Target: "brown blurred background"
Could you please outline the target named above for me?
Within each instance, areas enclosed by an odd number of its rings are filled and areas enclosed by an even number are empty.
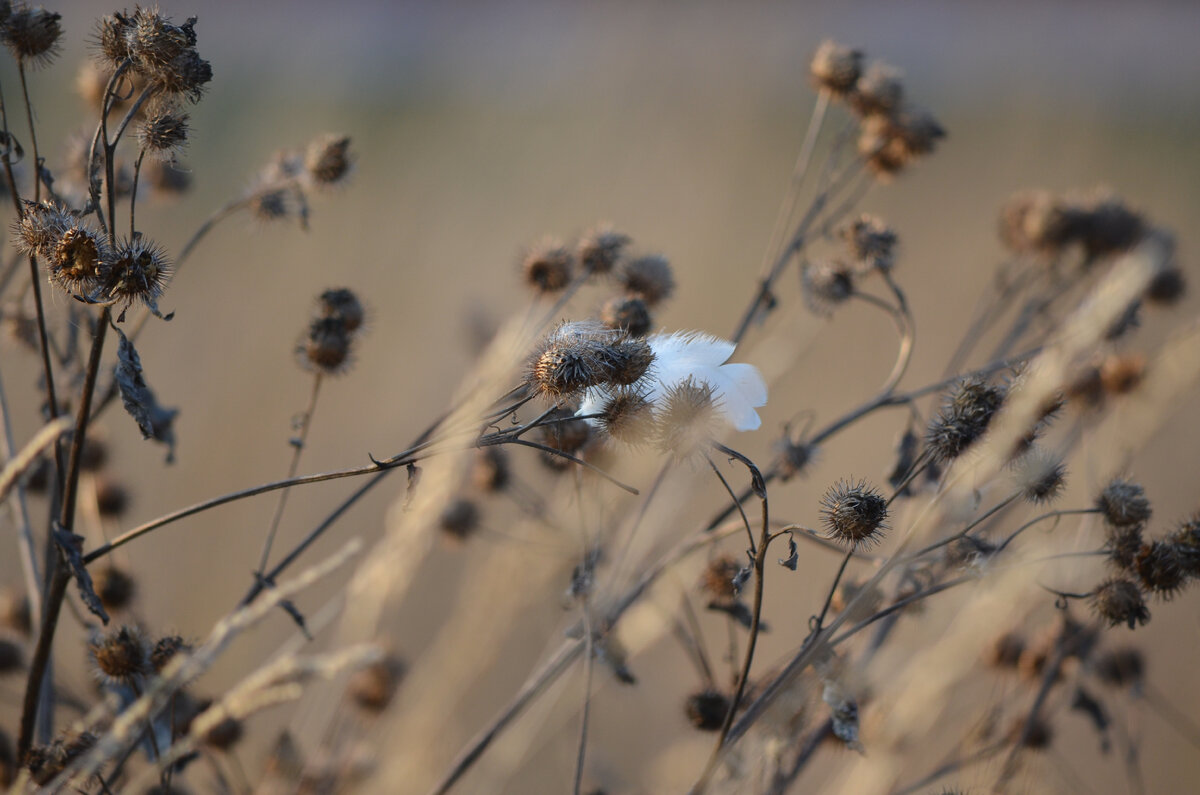
[[[350,285],[370,302],[370,329],[353,372],[323,389],[302,473],[355,465],[397,451],[438,412],[477,350],[477,333],[527,306],[516,265],[522,246],[547,233],[570,239],[599,220],[610,220],[643,250],[664,252],[675,266],[679,293],[657,320],[662,326],[731,333],[749,296],[815,96],[806,83],[807,60],[820,39],[831,36],[902,68],[910,97],[932,109],[950,133],[939,153],[864,201],[899,229],[903,250],[898,273],[918,317],[917,351],[907,385],[937,378],[1001,252],[994,232],[997,205],[1016,189],[1108,186],[1178,235],[1184,266],[1194,263],[1200,202],[1200,61],[1194,46],[1200,7],[1192,3],[903,3],[453,3],[169,2],[161,10],[177,19],[198,15],[199,49],[216,72],[209,94],[192,112],[193,193],[172,205],[139,209],[146,233],[175,250],[207,214],[243,189],[272,152],[329,131],[352,135],[358,171],[344,192],[315,200],[310,232],[231,219],[210,236],[161,302],[176,319],[152,324],[139,346],[148,379],[164,403],[180,406],[178,462],[163,468],[161,449],[141,441],[131,421],[114,411],[102,422],[117,468],[135,484],[133,508],[115,532],[193,501],[284,475],[291,418],[304,407],[310,379],[293,364],[292,348],[316,294],[327,286]],[[262,497],[181,522],[129,547],[119,560],[142,573],[140,612],[150,626],[200,638],[246,589],[274,500]],[[894,356],[887,318],[858,308],[832,320],[764,412],[764,429],[738,440],[739,449],[763,458],[782,423],[806,409],[825,420],[874,391]],[[32,77],[42,148],[53,168],[66,135],[85,125],[85,108],[71,88],[94,18],[113,9],[97,3],[60,3],[68,46],[56,64]],[[1159,516],[1170,522],[1196,508],[1197,425],[1187,409],[1142,449],[1113,459],[1143,479]],[[638,697],[607,683],[596,716],[596,760],[617,791],[650,792],[666,786],[654,761],[663,748],[628,736]],[[781,488],[779,509],[811,524],[823,488],[842,475],[881,477],[897,420],[866,421],[828,447],[812,477]],[[1200,649],[1195,593],[1164,607],[1137,637],[1152,651],[1150,678],[1185,711],[1200,712],[1192,661]],[[1143,760],[1148,792],[1181,791],[1200,778],[1198,750],[1148,714]],[[827,583],[827,574],[769,583],[768,611],[780,624],[761,652],[770,661],[792,647],[788,610],[800,628]],[[1117,760],[1095,760],[1094,741],[1079,718],[1060,752],[1092,792],[1126,791]],[[205,683],[216,692],[292,632],[282,615],[234,647]],[[342,481],[293,493],[277,550],[304,533],[351,487]],[[34,357],[5,345],[3,376],[26,437],[34,426]],[[331,550],[352,534],[375,537],[400,480],[372,493],[313,554]],[[525,785],[561,790],[570,777],[573,737],[543,739]],[[414,658],[436,630],[438,616],[415,608],[396,620],[397,645]],[[437,551],[419,586],[427,594],[461,565],[454,550]],[[687,736],[676,693],[663,698],[660,730]],[[1190,297],[1170,318],[1147,319],[1147,340],[1196,311]],[[687,665],[666,643],[642,667]],[[491,712],[490,704],[462,716],[464,737]],[[1086,502],[1097,483],[1076,481],[1067,499]],[[693,767],[711,740],[684,739]],[[17,86],[7,59],[0,77],[10,99]],[[576,304],[582,314],[604,298],[598,290]],[[795,273],[788,273],[784,301],[797,301]],[[16,580],[16,559],[3,556],[3,575]],[[320,591],[303,598],[302,608],[321,604]],[[82,669],[63,673],[80,690]]]

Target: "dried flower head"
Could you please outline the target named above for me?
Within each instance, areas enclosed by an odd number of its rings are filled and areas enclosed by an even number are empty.
[[[63,31],[60,23],[61,15],[38,7],[31,8],[22,4],[12,8],[11,13],[0,28],[0,37],[14,58],[36,68],[50,64],[58,52],[59,44]]]
[[[38,203],[26,202],[25,211],[14,227],[15,244],[21,253],[49,260],[54,256],[55,249],[65,232],[78,226],[78,222],[66,208],[48,200]]]
[[[29,770],[34,782],[40,785],[48,785],[74,761],[90,750],[97,743],[97,737],[89,732],[61,734],[47,745],[31,747],[23,761],[23,765]]]
[[[828,91],[835,96],[843,96],[854,88],[862,72],[862,52],[828,39],[821,42],[814,54],[810,63],[810,75],[815,85],[819,88]]]
[[[1135,559],[1134,568],[1142,585],[1160,598],[1171,599],[1187,582],[1184,557],[1175,545],[1161,540],[1157,540],[1143,546]]]
[[[1145,674],[1145,658],[1141,651],[1132,647],[1123,647],[1102,652],[1092,662],[1092,670],[1102,683],[1112,687],[1121,688],[1138,685],[1143,681]]]
[[[669,261],[662,255],[646,255],[627,262],[620,270],[619,280],[629,294],[642,299],[648,307],[653,307],[671,296],[676,286]]]
[[[1032,448],[1016,462],[1015,469],[1016,480],[1021,491],[1022,498],[1031,503],[1038,505],[1051,502],[1059,496],[1065,484],[1066,468],[1059,457],[1040,448]]]
[[[999,668],[1016,668],[1025,646],[1024,637],[1017,631],[1006,631],[995,637],[985,650],[984,658],[988,665]]]
[[[1106,357],[1100,367],[1100,378],[1101,384],[1105,391],[1113,395],[1122,395],[1133,391],[1143,380],[1146,368],[1146,357],[1138,352],[1128,354],[1113,354]]]
[[[158,159],[174,160],[188,141],[190,115],[169,104],[161,104],[148,111],[138,130],[139,142],[142,149]]]
[[[1194,578],[1200,577],[1200,511],[1179,523],[1174,531],[1168,536],[1167,541],[1176,548],[1180,557],[1182,567],[1187,575]]]
[[[639,338],[628,337],[616,339],[605,353],[610,359],[610,370],[609,383],[621,387],[630,387],[647,375],[655,361],[655,354],[648,342]]]
[[[1109,626],[1125,624],[1131,629],[1147,623],[1150,617],[1141,588],[1131,580],[1120,578],[1115,578],[1104,581],[1091,595],[1091,606],[1098,616],[1108,622]]]
[[[938,141],[945,137],[945,130],[927,110],[907,106],[892,115],[875,114],[867,117],[862,124],[858,141],[858,153],[866,159],[867,165],[877,176],[888,177],[897,173],[918,157],[932,153]]]
[[[1119,197],[1102,192],[1083,200],[1084,212],[1080,241],[1088,261],[1127,250],[1137,243],[1146,232],[1146,225],[1141,215],[1132,209]]]
[[[317,316],[323,318],[336,318],[348,333],[357,332],[362,326],[366,317],[366,312],[364,306],[353,291],[347,288],[332,288],[321,293],[317,300]]]
[[[999,230],[1001,240],[1013,252],[1021,254],[1040,254],[1054,256],[1078,234],[1080,212],[1060,198],[1044,190],[1029,190],[1013,195],[1001,208]]]
[[[137,591],[136,583],[132,576],[123,570],[114,566],[110,566],[93,573],[93,586],[96,593],[105,609],[109,611],[118,611],[124,609],[130,605]]]
[[[507,453],[499,445],[480,448],[477,452],[472,469],[472,481],[475,487],[485,492],[496,492],[503,491],[511,481],[511,469]]]
[[[891,116],[900,109],[903,98],[903,86],[902,73],[891,65],[881,62],[872,62],[860,77],[847,98],[848,103],[855,112],[862,116],[870,116],[876,114]]]
[[[139,300],[154,308],[156,301],[162,294],[171,275],[171,264],[163,249],[142,235],[130,240],[121,241],[106,262],[101,277],[103,294],[109,299],[129,305]]]
[[[614,346],[620,339],[619,335],[598,325],[587,323],[566,323],[553,330],[535,350],[527,370],[527,383],[544,396],[554,400],[561,400],[578,394],[587,389],[608,383],[612,377],[612,367],[617,358]]]
[[[607,435],[619,442],[633,446],[640,446],[648,443],[655,438],[656,427],[653,406],[640,392],[629,390],[622,390],[614,393],[603,406],[599,420],[599,426]]]
[[[1105,486],[1097,499],[1096,506],[1109,524],[1118,527],[1124,527],[1144,524],[1152,515],[1151,505],[1140,485],[1120,478],[1115,478]]]
[[[22,670],[25,664],[25,657],[22,644],[13,638],[0,636],[0,676]]]
[[[98,673],[101,678],[124,684],[132,683],[151,670],[149,652],[145,638],[138,628],[126,625],[117,629],[89,644],[89,651]]]
[[[721,416],[716,401],[715,390],[709,383],[689,378],[669,388],[658,405],[657,420],[655,427],[655,443],[659,450],[679,458],[687,458],[706,449],[718,433]]]
[[[388,655],[360,670],[351,677],[347,685],[347,691],[353,701],[361,708],[370,713],[382,712],[392,701],[404,673],[404,665],[401,660],[393,655]]]
[[[185,654],[191,652],[191,646],[181,636],[175,635],[161,637],[155,644],[150,654],[150,660],[153,670],[160,674],[177,654]]]
[[[709,688],[689,695],[686,704],[686,711],[689,721],[698,729],[702,731],[716,731],[721,728],[731,705],[730,699],[721,692]]]
[[[77,223],[65,230],[54,246],[51,254],[46,260],[51,282],[63,289],[78,294],[86,293],[101,277],[109,255],[107,247],[99,232]]]
[[[1119,571],[1133,572],[1136,559],[1143,545],[1142,524],[1133,524],[1120,526],[1110,524],[1106,525],[1106,542],[1104,548],[1107,554],[1107,562]]]
[[[115,481],[108,478],[102,478],[97,481],[95,489],[97,511],[100,516],[116,518],[122,516],[128,508],[130,501],[129,492],[121,485]]]
[[[337,317],[317,317],[310,322],[307,330],[295,348],[299,365],[307,370],[325,375],[338,375],[346,372],[352,363],[352,336],[341,319]]]
[[[107,63],[108,68],[115,69],[131,56],[129,39],[134,27],[132,19],[119,11],[102,17],[98,20],[94,36],[94,43],[99,59]]]
[[[565,289],[572,279],[574,267],[574,256],[560,241],[550,238],[546,238],[531,247],[523,259],[522,268],[524,279],[527,285],[544,294],[556,293]]]
[[[856,550],[873,545],[879,541],[888,528],[888,504],[879,491],[862,480],[856,482],[841,480],[825,492],[822,501],[821,517],[826,529],[826,537]]]
[[[309,143],[304,156],[304,165],[309,181],[318,188],[329,188],[344,185],[352,169],[353,159],[349,153],[350,137],[345,135],[327,134],[315,139]]]
[[[464,541],[479,529],[480,521],[480,512],[477,506],[473,501],[463,498],[457,498],[448,504],[439,517],[439,527],[447,537],[459,542]]]
[[[881,271],[890,271],[894,264],[895,256],[894,250],[897,242],[897,234],[879,218],[868,214],[864,214],[841,228],[839,233],[847,243],[853,257],[867,269],[877,269]]]
[[[926,435],[927,445],[937,460],[943,462],[955,459],[984,434],[992,419],[1003,403],[1006,390],[981,378],[967,378],[958,382],[947,395],[940,409],[929,425]]]
[[[590,274],[606,274],[613,271],[631,241],[628,236],[616,231],[609,225],[600,225],[583,236],[577,247],[576,255],[583,270]]]
[[[745,566],[731,555],[725,554],[711,559],[707,564],[702,575],[702,587],[713,599],[725,601],[735,600],[739,594],[739,577]]]
[[[606,327],[624,332],[632,337],[643,337],[649,332],[652,325],[652,318],[649,308],[643,299],[636,297],[625,297],[617,296],[605,303],[600,312],[601,321]]]
[[[801,281],[805,303],[813,313],[823,317],[831,316],[834,308],[848,300],[854,293],[854,272],[850,265],[844,261],[836,259],[805,262],[801,272]]]

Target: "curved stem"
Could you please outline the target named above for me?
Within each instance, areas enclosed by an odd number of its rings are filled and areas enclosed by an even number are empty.
[[[306,443],[322,380],[322,373],[318,370],[314,375],[308,403],[302,415],[303,419],[299,433],[292,443],[293,449],[287,475],[288,479],[295,478]],[[267,534],[256,570],[256,579],[264,573],[268,562],[272,546],[286,506],[289,489],[281,489]]]

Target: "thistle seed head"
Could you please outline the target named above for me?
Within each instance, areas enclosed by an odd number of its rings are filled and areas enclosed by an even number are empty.
[[[844,96],[854,88],[862,72],[862,52],[828,39],[821,42],[810,61],[810,77],[819,89],[827,90],[836,97]]]
[[[574,258],[571,252],[557,240],[548,238],[541,241],[530,249],[523,260],[522,269],[526,285],[543,294],[550,294],[562,291],[572,280],[574,268]]]
[[[189,131],[189,115],[168,104],[150,109],[138,129],[140,147],[154,157],[165,160],[173,160],[187,143]]]
[[[689,720],[696,729],[703,731],[717,731],[722,727],[731,704],[729,698],[719,691],[708,689],[691,694],[688,698],[686,704],[686,712]]]
[[[620,331],[632,337],[640,338],[646,336],[652,327],[652,318],[649,308],[643,299],[636,297],[623,297],[617,296],[605,303],[600,312],[601,321],[608,328]]]
[[[872,62],[859,78],[847,98],[848,103],[853,110],[862,117],[878,114],[890,116],[900,109],[903,98],[903,87],[902,72],[884,62]]]
[[[450,502],[443,511],[439,518],[439,527],[448,539],[458,542],[463,542],[475,533],[479,528],[481,515],[477,506],[473,501],[463,498],[459,498]]]
[[[721,416],[712,388],[708,383],[689,378],[669,388],[660,404],[656,425],[656,446],[660,451],[682,459],[689,458],[707,448],[720,430]]]
[[[143,235],[130,240],[122,241],[107,261],[101,277],[103,294],[110,299],[129,305],[138,300],[152,306],[162,294],[171,275],[171,264],[163,249]]]
[[[12,8],[7,20],[0,27],[0,37],[11,52],[14,58],[36,68],[48,65],[58,53],[61,38],[63,31],[60,23],[61,15],[41,8],[31,8],[22,4]]]
[[[132,576],[120,568],[112,566],[97,571],[93,576],[93,587],[102,604],[107,611],[118,611],[127,608],[132,602],[137,590],[136,583]]]
[[[317,317],[311,321],[306,332],[296,346],[297,361],[303,369],[325,375],[338,375],[347,372],[352,363],[352,335],[338,317]]]
[[[984,434],[993,417],[1003,403],[1005,396],[1005,389],[978,378],[967,378],[959,382],[945,398],[939,411],[930,424],[926,434],[926,443],[938,462],[946,462],[956,458]]]
[[[117,683],[126,684],[133,683],[152,670],[146,641],[140,630],[132,626],[123,626],[89,644],[89,651],[100,677]]]
[[[318,298],[317,316],[323,318],[334,318],[338,320],[349,334],[356,332],[362,327],[366,317],[366,310],[354,292],[347,288],[335,288],[323,291]]]
[[[652,404],[642,395],[636,391],[622,390],[615,393],[604,405],[599,421],[599,426],[605,433],[616,441],[636,447],[646,444],[654,438],[655,430],[655,419]]]
[[[319,188],[329,188],[344,185],[352,169],[353,159],[349,153],[350,137],[344,135],[326,134],[310,142],[305,152],[304,167],[310,181]]]
[[[1152,515],[1151,505],[1140,485],[1120,478],[1115,478],[1104,487],[1095,504],[1104,517],[1107,523],[1115,527],[1125,527],[1143,525]]]
[[[826,537],[855,550],[876,545],[888,528],[888,503],[877,490],[864,480],[854,481],[841,480],[825,492],[821,502],[821,517],[826,529]]]
[[[607,274],[613,271],[631,241],[628,236],[614,230],[611,226],[601,225],[590,231],[581,239],[577,247],[576,255],[582,269],[589,274]]]
[[[1111,626],[1125,624],[1131,629],[1147,623],[1150,617],[1141,588],[1131,580],[1120,578],[1105,580],[1091,595],[1091,605],[1096,614]]]
[[[675,282],[669,261],[661,255],[646,255],[628,262],[620,269],[619,280],[629,294],[643,300],[646,306],[653,307],[670,297],[675,289]]]
[[[806,262],[801,272],[801,279],[805,303],[814,314],[823,317],[829,317],[835,307],[850,299],[854,292],[854,274],[852,268],[844,261],[834,260]]]
[[[1159,539],[1143,546],[1135,559],[1134,567],[1141,585],[1162,599],[1170,599],[1187,584],[1184,556],[1174,544]]]

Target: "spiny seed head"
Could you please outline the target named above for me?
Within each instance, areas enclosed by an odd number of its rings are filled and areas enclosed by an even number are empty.
[[[578,245],[576,255],[583,270],[590,274],[606,274],[612,272],[631,240],[628,236],[616,231],[609,225],[600,225],[583,236]]]
[[[264,185],[255,189],[248,200],[250,212],[259,222],[268,223],[283,220],[293,217],[303,217],[303,210],[304,204],[296,190],[289,187],[276,187]]]
[[[1152,515],[1151,505],[1141,486],[1130,481],[1115,477],[1105,487],[1097,498],[1096,506],[1110,525],[1117,527],[1125,527],[1144,524]]]
[[[459,498],[450,502],[443,511],[439,518],[439,527],[448,538],[458,542],[463,542],[479,529],[480,521],[480,512],[477,506],[473,501],[463,498]]]
[[[173,160],[188,140],[190,116],[167,103],[151,109],[139,127],[138,134],[141,148],[159,159]]]
[[[705,689],[689,696],[686,703],[686,711],[689,721],[698,729],[702,731],[717,731],[722,727],[730,706],[730,700],[721,692],[709,689]]]
[[[22,644],[13,638],[7,637],[0,637],[0,676],[22,670],[24,666],[24,655]]]
[[[186,30],[171,24],[168,18],[159,13],[157,9],[138,7],[125,28],[125,35],[128,41],[129,57],[135,60],[139,66],[150,68],[160,68],[166,66],[186,49],[195,45],[196,39],[190,23]]]
[[[888,271],[894,266],[894,250],[898,239],[896,233],[879,218],[868,214],[864,214],[840,229],[840,235],[846,242],[853,257],[867,268]]]
[[[191,186],[192,179],[190,171],[176,163],[158,160],[153,160],[143,164],[141,178],[161,197],[173,197],[187,191]]]
[[[312,372],[318,372],[324,375],[338,375],[346,372],[352,363],[352,336],[341,319],[334,317],[317,317],[310,322],[307,330],[297,345],[296,352],[298,361],[301,367]]]
[[[1080,214],[1076,208],[1048,191],[1039,189],[1020,192],[1009,198],[1001,209],[999,224],[999,234],[1002,241],[1009,249],[1018,254],[1040,254],[1053,256],[1074,239],[1078,231]]]
[[[585,234],[576,248],[576,256],[580,262],[580,267],[589,274],[609,274],[616,267],[630,242],[629,235],[620,233],[605,223]]]
[[[605,303],[600,312],[601,321],[606,327],[624,332],[632,337],[644,337],[652,327],[652,318],[649,308],[643,299],[636,297],[625,297],[617,296]]]
[[[888,507],[887,502],[877,489],[867,484],[865,480],[854,481],[842,480],[826,491],[821,501],[821,517],[826,529],[826,537],[855,550],[873,545],[878,542],[887,529]]]
[[[351,137],[344,135],[326,134],[313,140],[306,149],[304,160],[305,170],[310,181],[319,188],[331,188],[345,183],[352,169],[353,159],[349,151]]]
[[[213,80],[213,71],[210,63],[199,56],[194,49],[186,49],[167,64],[150,72],[151,81],[162,91],[167,94],[180,96],[195,104],[202,98],[206,85]]]
[[[176,655],[189,653],[192,647],[180,635],[163,636],[155,643],[150,655],[151,664],[155,672],[160,674]]]
[[[1120,578],[1115,578],[1104,581],[1091,595],[1091,606],[1098,616],[1108,622],[1109,627],[1125,624],[1131,629],[1147,623],[1150,617],[1141,588],[1131,580]]]
[[[1181,268],[1172,264],[1158,271],[1152,279],[1145,292],[1145,297],[1148,302],[1162,306],[1169,306],[1178,302],[1186,292],[1186,279]]]
[[[732,555],[724,554],[710,560],[704,570],[701,581],[703,589],[714,599],[721,601],[731,601],[737,599],[739,592],[736,581],[744,566]]]
[[[244,734],[243,722],[232,716],[227,716],[211,727],[206,731],[202,739],[205,745],[220,750],[228,750],[238,743]]]
[[[1132,647],[1123,647],[1103,652],[1092,661],[1092,670],[1102,683],[1115,688],[1121,688],[1138,685],[1143,681],[1145,674],[1145,658],[1141,651]]]
[[[45,260],[50,272],[51,282],[70,292],[84,293],[102,277],[106,259],[110,256],[106,245],[98,232],[87,227],[76,224],[65,230],[54,246],[52,255]]]
[[[844,261],[836,259],[804,263],[801,274],[804,302],[813,313],[826,318],[832,314],[834,307],[847,301],[854,294],[854,278],[853,269]]]
[[[629,294],[642,299],[648,307],[653,307],[671,296],[676,286],[669,261],[663,255],[646,255],[627,262],[620,270],[619,280]]]
[[[318,298],[317,315],[324,318],[335,318],[339,320],[347,332],[354,333],[362,327],[366,316],[366,312],[363,305],[354,292],[347,288],[334,288],[323,291]]]
[[[956,458],[983,435],[995,414],[1003,403],[1006,394],[1003,388],[978,378],[968,378],[960,381],[947,395],[939,411],[931,422],[926,434],[927,445],[939,462],[946,462]]]
[[[1147,364],[1145,355],[1138,353],[1113,354],[1106,357],[1100,367],[1100,382],[1105,391],[1112,395],[1123,395],[1133,391],[1144,379]]]
[[[122,626],[89,645],[89,651],[100,675],[115,682],[127,684],[133,682],[151,670],[149,653],[144,636],[137,628],[130,626]]]
[[[900,109],[903,98],[903,88],[902,73],[897,69],[883,62],[873,62],[862,74],[847,98],[848,103],[861,117],[876,114],[891,115]]]
[[[528,252],[523,260],[522,269],[525,282],[534,289],[545,294],[555,293],[565,289],[572,279],[574,268],[574,258],[571,252],[559,241],[547,238],[534,245]]]
[[[1200,577],[1200,511],[1180,523],[1168,537],[1167,541],[1177,549],[1181,559],[1181,564],[1189,577]]]
[[[1143,546],[1135,559],[1134,568],[1142,585],[1160,598],[1171,599],[1186,583],[1187,577],[1184,557],[1175,545],[1161,540],[1157,540]]]
[[[508,455],[500,446],[490,446],[478,449],[472,469],[472,481],[476,488],[485,492],[500,492],[507,488],[511,481],[511,467]]]
[[[631,337],[617,340],[610,346],[608,354],[611,358],[609,366],[610,371],[608,382],[618,386],[630,386],[641,379],[650,370],[655,358],[654,352],[645,340]]]
[[[1119,197],[1101,193],[1084,201],[1085,214],[1081,232],[1081,241],[1086,257],[1089,261],[1126,250],[1136,244],[1146,232],[1146,225],[1141,215],[1132,209]]]
[[[135,580],[127,572],[111,565],[93,574],[93,586],[96,593],[106,610],[113,611],[121,610],[129,606],[135,596],[137,589]]]
[[[49,745],[30,747],[22,764],[28,769],[35,783],[44,786],[49,784],[74,761],[95,746],[98,738],[90,732],[60,734]]]
[[[916,158],[932,153],[938,141],[945,137],[945,131],[933,116],[926,110],[906,105],[892,115],[875,114],[867,117],[862,124],[858,145],[859,154],[867,159],[868,167],[879,176],[888,177],[898,172]]]
[[[55,250],[64,233],[68,230],[79,226],[77,219],[71,215],[67,209],[50,201],[43,201],[39,203],[26,202],[24,215],[16,224],[14,228],[17,248],[24,254],[36,256],[48,260],[53,258]]]
[[[132,19],[119,12],[99,18],[94,35],[94,44],[98,57],[112,68],[118,67],[127,58],[131,56],[129,37],[134,27]]]
[[[1138,555],[1143,545],[1142,524],[1133,524],[1120,526],[1108,524],[1106,530],[1106,537],[1105,550],[1107,554],[1107,561],[1119,571],[1132,572]]]
[[[663,399],[659,408],[655,432],[655,443],[659,450],[681,459],[688,458],[704,450],[719,431],[721,420],[719,408],[713,389],[708,383],[690,378],[672,386]]]
[[[835,96],[843,96],[854,88],[862,72],[862,52],[828,39],[821,42],[814,54],[810,63],[810,75],[815,85],[820,89],[826,90]]]
[[[171,275],[171,263],[164,250],[146,237],[140,236],[120,242],[109,258],[101,275],[103,292],[109,299],[129,304],[139,300],[151,305],[161,296]]]
[[[636,391],[622,390],[617,392],[604,404],[599,421],[600,428],[609,436],[619,442],[633,446],[638,446],[648,443],[654,438],[655,420],[652,404],[642,395]]]
[[[586,420],[575,418],[575,411],[567,406],[557,409],[548,416],[545,423],[538,428],[539,442],[555,450],[571,454],[578,453],[592,438],[592,427]]]
[[[97,481],[95,489],[96,493],[96,504],[98,513],[103,517],[119,517],[125,513],[128,508],[130,501],[129,492],[121,485],[115,481],[107,478],[102,478]]]
[[[561,400],[578,394],[588,388],[608,383],[612,376],[612,367],[617,358],[613,344],[619,339],[614,332],[589,323],[567,323],[558,327],[541,342],[531,358],[526,377],[528,384],[547,398]]]
[[[1016,462],[1016,480],[1019,485],[1023,499],[1036,505],[1052,502],[1060,495],[1065,484],[1066,467],[1058,457],[1040,448],[1033,448]]]
[[[1015,631],[1007,631],[994,638],[985,651],[984,658],[988,665],[999,668],[1016,668],[1025,646],[1024,636]]]
[[[404,665],[397,657],[389,655],[356,672],[350,679],[347,685],[348,694],[359,707],[370,713],[378,713],[384,710],[392,701],[404,673]]]
[[[61,15],[37,7],[31,8],[22,4],[12,9],[8,18],[0,29],[0,35],[15,59],[36,67],[48,65],[57,54],[63,30],[60,23]]]

